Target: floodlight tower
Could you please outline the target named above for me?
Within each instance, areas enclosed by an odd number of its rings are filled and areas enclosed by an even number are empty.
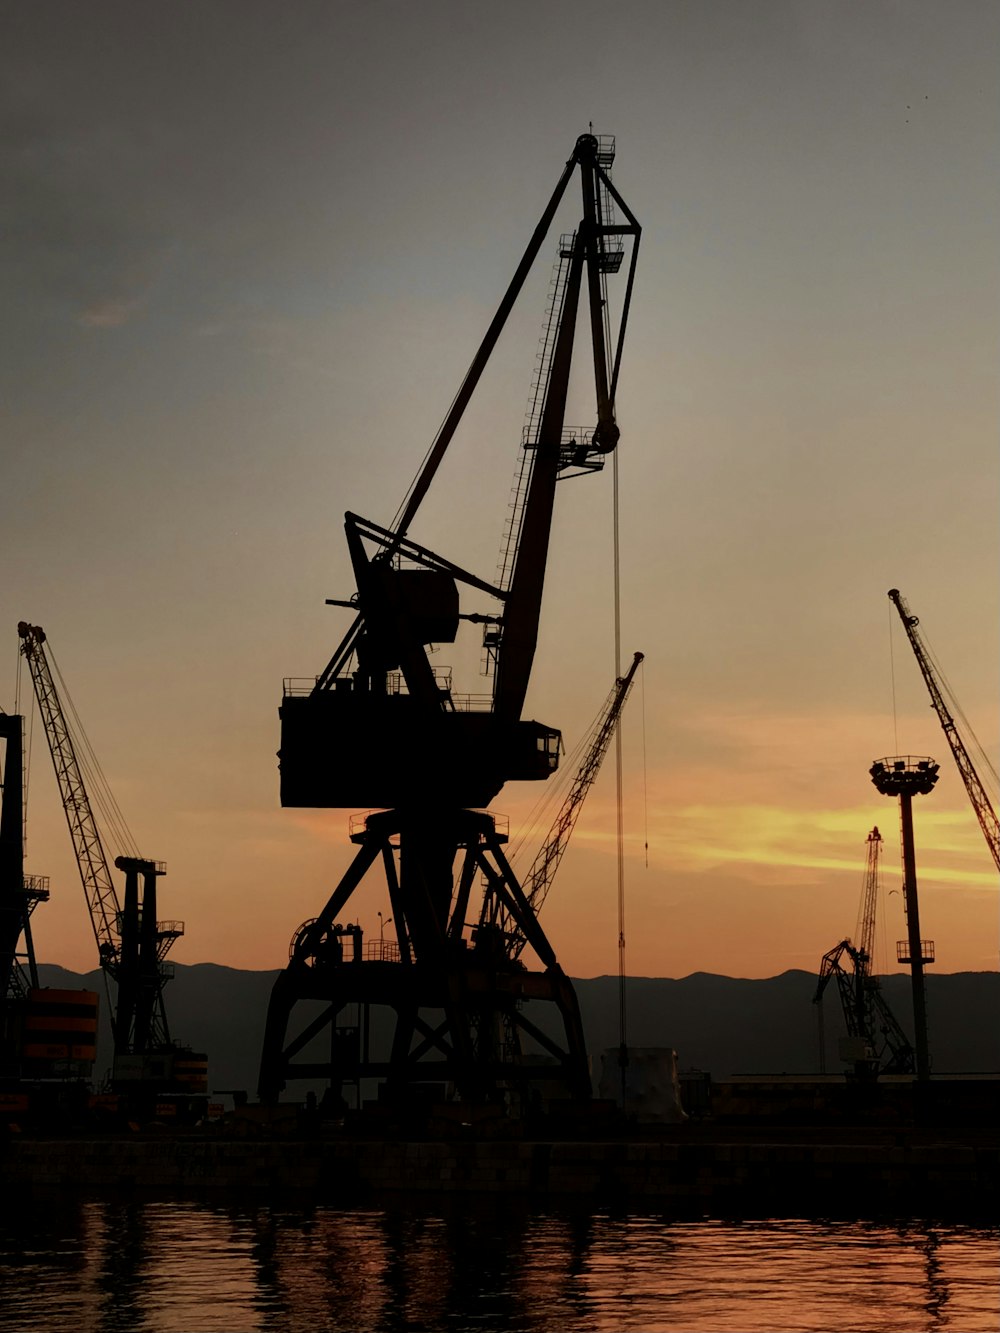
[[[917,1080],[928,1080],[930,1070],[928,1048],[923,965],[934,962],[934,941],[922,940],[920,931],[912,811],[913,795],[930,793],[937,781],[939,765],[930,758],[909,756],[889,757],[874,761],[870,771],[873,782],[880,794],[899,797],[904,878],[903,893],[908,932],[907,940],[897,942],[897,962],[910,965],[913,1001]]]

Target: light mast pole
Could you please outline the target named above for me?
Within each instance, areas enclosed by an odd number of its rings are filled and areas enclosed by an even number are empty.
[[[912,797],[918,794],[928,794],[937,782],[939,765],[931,759],[907,756],[885,758],[874,762],[870,770],[873,783],[881,794],[899,797],[904,880],[903,893],[908,932],[908,940],[897,942],[897,961],[910,965],[913,1002],[916,1073],[918,1081],[927,1081],[930,1075],[924,979],[924,964],[934,962],[934,942],[921,940],[912,811]]]

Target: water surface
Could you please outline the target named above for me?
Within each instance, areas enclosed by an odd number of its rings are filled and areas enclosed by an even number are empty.
[[[0,1328],[103,1333],[241,1333],[252,1330],[298,1333],[414,1333],[418,1330],[474,1330],[486,1333],[660,1332],[751,1333],[921,1333],[1000,1329],[1000,1231],[992,1227],[927,1221],[879,1222],[822,1220],[682,1221],[652,1214],[530,1212],[522,1206],[462,1209],[454,1200],[446,1211],[422,1206],[383,1210],[228,1208],[186,1203],[78,1203],[33,1207],[0,1223]]]

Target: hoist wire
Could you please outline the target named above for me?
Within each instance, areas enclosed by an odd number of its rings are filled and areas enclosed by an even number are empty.
[[[921,625],[920,641],[924,653],[933,671],[939,690],[954,721],[962,723],[961,740],[967,751],[973,751],[978,761],[977,772],[980,764],[992,780],[993,796],[996,801],[1000,782],[995,764],[980,742],[929,642],[923,626]],[[892,691],[895,752],[899,752],[898,736],[896,732],[896,696],[893,660],[893,642],[894,626],[899,617],[890,606],[890,667],[892,675]]]
[[[36,701],[32,697],[32,705],[29,718],[26,744],[22,734],[23,777],[22,810],[22,848],[26,853],[28,844],[28,801],[30,788],[31,768],[33,749],[33,736],[35,721],[38,710]]]
[[[893,754],[899,754],[896,692],[894,662],[894,624],[896,617],[894,613],[894,609],[890,604],[889,611],[889,646],[891,693],[894,745]]]
[[[137,857],[139,852],[123,814],[115,798],[83,726],[65,681],[49,645],[48,655],[64,706],[65,720],[88,795],[101,814],[106,832],[111,834],[119,852]]]
[[[18,646],[15,675],[15,688],[14,713],[22,717],[21,747],[22,771],[22,851],[26,853],[28,844],[28,802],[30,787],[30,769],[32,752],[33,734],[36,707],[33,693],[31,710],[27,720],[27,731],[23,725],[24,716],[21,701],[23,658]]]
[[[644,668],[644,661],[640,666],[640,689],[642,744],[643,800],[644,846],[645,870],[649,868],[648,794],[647,771],[647,751]]]
[[[991,777],[995,789],[999,781],[997,771],[989,756],[979,741],[951,685],[930,645],[925,632],[920,635],[925,652],[935,672],[942,694],[945,698],[953,717],[962,722],[964,731],[963,741],[972,743],[967,747],[974,750]]]
[[[875,930],[873,944],[873,952],[872,971],[873,975],[887,975],[889,970],[890,951],[888,943],[887,902],[888,895],[885,886],[882,858],[880,849],[877,881],[875,911]]]
[[[423,473],[425,467],[441,435],[474,364],[474,357],[459,388],[454,395],[449,407],[431,441],[400,503],[389,527],[395,533],[408,503]]]
[[[619,1028],[619,1060],[623,1111],[626,1107],[627,1075],[627,992],[625,966],[625,896],[623,807],[622,782],[623,768],[621,727],[615,732],[616,770],[617,882],[618,934]],[[617,677],[621,675],[620,622],[621,618],[620,595],[620,539],[619,474],[618,451],[613,452],[613,586],[614,608],[614,648]]]
[[[526,846],[530,840],[534,840],[540,830],[547,831],[552,822],[552,810],[554,806],[561,806],[576,776],[585,750],[589,745],[604,712],[603,706],[593,721],[580,737],[571,752],[567,753],[558,771],[558,777],[554,782],[546,783],[543,792],[521,825],[521,830],[508,849],[508,861],[514,866],[524,854]]]

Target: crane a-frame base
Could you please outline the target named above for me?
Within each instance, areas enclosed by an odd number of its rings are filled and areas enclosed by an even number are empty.
[[[367,1078],[384,1081],[386,1097],[404,1102],[427,1084],[450,1085],[459,1099],[481,1103],[507,1100],[527,1107],[555,1087],[562,1096],[587,1099],[592,1093],[578,1000],[501,849],[505,839],[492,816],[479,811],[405,812],[396,810],[370,814],[352,838],[360,850],[319,917],[300,928],[293,941],[289,963],[277,980],[269,1002],[258,1089],[262,1102],[274,1102],[290,1079],[328,1079],[335,1095]],[[337,919],[375,861],[381,861],[396,929],[394,940],[365,941],[359,927],[341,925]],[[523,932],[545,969],[532,972],[508,956],[504,934],[490,920],[502,914]],[[486,882],[486,899],[495,909],[484,914],[468,939],[464,934],[472,887],[478,876]],[[561,1018],[562,1041],[525,1014],[526,1001],[549,1001]],[[295,1006],[318,1001],[325,1007],[293,1034],[290,1030]],[[391,1035],[373,1031],[372,1007],[389,1011]],[[536,1048],[532,1055],[524,1051],[524,1038]],[[322,1036],[323,1055],[313,1054]]]

